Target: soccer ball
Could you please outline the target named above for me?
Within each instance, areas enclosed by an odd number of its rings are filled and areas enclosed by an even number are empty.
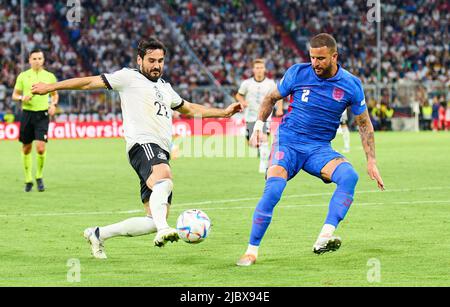
[[[185,211],[178,217],[177,222],[177,231],[180,238],[184,241],[188,243],[196,244],[201,242],[205,240],[209,234],[211,226],[211,222],[208,216],[202,211],[198,209],[190,209]]]

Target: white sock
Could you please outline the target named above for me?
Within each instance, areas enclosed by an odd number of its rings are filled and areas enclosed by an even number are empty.
[[[113,237],[120,236],[138,236],[156,232],[156,227],[152,217],[147,216],[145,217],[133,217],[117,223],[102,227],[100,227],[100,240],[106,240]]]
[[[343,127],[342,130],[343,134],[344,148],[348,150],[350,149],[350,133],[348,127],[346,126],[347,127]]]
[[[172,190],[173,184],[170,179],[165,179],[159,181],[153,186],[152,193],[150,197],[150,207],[153,219],[155,224],[158,231],[162,229],[169,228],[169,226],[166,219],[167,213],[168,198]]]
[[[255,256],[256,257],[258,256],[258,252],[259,246],[256,246],[249,244],[247,250],[245,254],[251,254]]]
[[[336,227],[330,224],[324,224],[324,225],[319,235],[319,239],[321,237],[327,237],[327,238],[332,236],[336,228]]]
[[[268,167],[269,155],[270,152],[269,147],[267,142],[263,142],[260,146],[259,148],[260,156],[260,167],[266,168]]]

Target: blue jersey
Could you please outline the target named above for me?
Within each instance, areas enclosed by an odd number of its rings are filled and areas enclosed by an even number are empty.
[[[310,63],[292,65],[277,85],[280,94],[284,97],[292,94],[293,100],[291,106],[291,110],[283,119],[279,127],[278,137],[280,142],[287,143],[309,144],[312,143],[329,143],[335,136],[340,123],[340,118],[345,109],[350,106],[353,114],[358,115],[366,110],[366,105],[361,81],[356,77],[338,65],[338,71],[336,75],[328,79],[322,79],[317,76]]]

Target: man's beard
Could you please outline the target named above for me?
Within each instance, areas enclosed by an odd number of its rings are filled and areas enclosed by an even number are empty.
[[[322,71],[320,74],[320,75],[316,72],[317,75],[321,78],[327,79],[328,78],[332,77],[331,75],[332,69],[332,65],[327,66],[329,67],[322,68],[321,67]]]
[[[160,70],[153,70],[149,72],[146,72],[144,69],[142,72],[147,78],[153,82],[157,82],[159,78],[160,78],[162,74]],[[159,73],[156,76],[152,73],[157,72]]]

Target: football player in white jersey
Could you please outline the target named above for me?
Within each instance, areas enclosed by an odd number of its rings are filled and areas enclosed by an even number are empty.
[[[166,48],[160,41],[150,38],[139,43],[137,53],[137,62],[139,70],[126,68],[109,74],[71,79],[51,84],[38,83],[32,86],[32,93],[42,95],[56,90],[71,89],[87,90],[96,89],[106,89],[118,91],[120,93],[124,133],[129,161],[140,179],[141,191],[141,198],[146,211],[146,217],[135,217],[104,227],[91,227],[84,230],[84,235],[90,244],[93,256],[100,259],[107,258],[104,249],[104,241],[110,238],[118,236],[137,236],[157,232],[154,241],[155,246],[162,247],[169,241],[178,241],[178,235],[176,230],[168,225],[167,217],[171,200],[173,186],[171,169],[169,165],[170,153],[170,147],[172,136],[172,117],[173,109],[190,116],[215,117],[230,117],[243,109],[239,103],[233,103],[225,109],[209,108],[183,100],[161,76],[163,72]]]
[[[253,62],[253,77],[243,81],[235,97],[245,108],[246,136],[248,141],[253,132],[259,109],[264,97],[274,89],[276,88],[276,84],[274,80],[266,77],[265,59],[255,59]],[[259,173],[265,173],[267,169],[269,157],[269,149],[267,133],[270,133],[270,127],[271,115],[267,120],[261,145],[258,147],[260,160]],[[283,114],[283,107],[282,100],[277,102],[276,109],[276,116],[280,118]]]
[[[340,120],[340,129],[343,135],[344,147],[342,151],[344,153],[349,153],[350,151],[350,134],[348,126],[348,117],[347,110],[345,110],[342,114]]]

